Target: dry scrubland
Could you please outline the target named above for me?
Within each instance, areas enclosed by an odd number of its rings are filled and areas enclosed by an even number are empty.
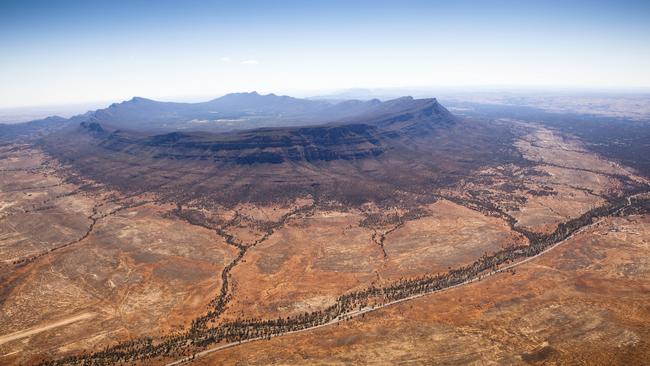
[[[277,205],[240,204],[230,208],[193,202],[176,204],[146,191],[129,196],[78,176],[51,157],[28,145],[4,145],[0,150],[0,364],[25,364],[101,348],[140,336],[157,336],[183,330],[217,304],[224,308],[208,319],[211,326],[242,318],[272,319],[321,310],[333,304],[340,295],[417,276],[440,273],[470,264],[483,255],[529,242],[523,233],[550,233],[563,223],[623,194],[625,189],[649,184],[631,170],[588,152],[578,140],[567,138],[541,126],[510,121],[519,136],[515,146],[531,164],[488,166],[446,188],[431,188],[432,202],[410,207],[347,206],[332,202],[320,204],[308,197]],[[576,235],[552,251],[507,272],[462,287],[383,308],[335,325],[226,349],[195,360],[198,364],[465,363],[640,363],[650,358],[650,286],[650,215],[635,215],[607,219]],[[143,361],[152,364],[174,361],[175,357]]]
[[[88,349],[142,335],[154,335],[179,329],[204,312],[210,299],[218,293],[221,285],[219,276],[224,267],[235,257],[237,251],[211,230],[196,227],[169,215],[173,206],[155,204],[150,197],[123,197],[90,182],[67,184],[58,175],[63,169],[38,152],[20,145],[3,149],[1,186],[3,207],[0,225],[0,251],[2,258],[2,287],[0,309],[0,348],[5,362],[35,362],[34,356],[59,351],[73,351]],[[15,339],[14,333],[32,329],[31,336]],[[47,329],[53,323],[64,323],[70,323]],[[19,178],[22,186],[15,186]]]
[[[650,331],[648,327],[650,295],[650,215],[609,219],[573,238],[542,257],[517,267],[515,274],[504,273],[477,283],[384,308],[344,322],[337,325],[222,350],[197,361],[198,365],[231,364],[267,365],[272,364],[326,365],[334,364],[549,364],[642,365],[650,358]]]

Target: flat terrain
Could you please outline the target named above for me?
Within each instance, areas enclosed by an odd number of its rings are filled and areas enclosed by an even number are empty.
[[[333,326],[248,344],[216,352],[195,363],[201,365],[224,364],[305,364],[310,365],[333,364],[540,364],[645,364],[650,357],[650,331],[647,325],[650,318],[650,268],[649,215],[609,219],[582,233],[542,257],[517,267],[514,274],[507,272],[474,284],[413,300],[378,310]]]
[[[15,151],[4,151],[1,200],[5,202],[1,227],[2,290],[0,300],[0,328],[2,332],[2,354],[12,354],[1,363],[11,362],[12,357],[22,357],[23,361],[34,362],[33,356],[55,349],[66,350],[85,349],[140,335],[156,335],[186,326],[197,316],[203,313],[211,297],[217,294],[221,285],[220,273],[238,252],[212,231],[191,225],[170,215],[171,206],[157,205],[146,197],[123,197],[98,186],[81,191],[81,185],[65,183],[57,176],[58,169],[49,165],[52,161],[35,151],[22,148]],[[17,181],[27,182],[22,189],[15,186]]]
[[[431,273],[446,272],[448,268],[468,264],[486,252],[492,252],[504,245],[524,240],[501,221],[481,214],[445,200],[427,206],[424,217],[376,230],[358,225],[364,219],[359,213],[341,212],[318,212],[308,217],[293,219],[275,233],[263,244],[247,252],[246,262],[239,265],[231,273],[236,286],[235,297],[223,318],[272,317],[291,315],[322,309],[334,302],[338,296],[352,290],[360,290],[374,284],[378,285],[392,282],[403,278]],[[381,235],[385,236],[382,247],[376,242]]]

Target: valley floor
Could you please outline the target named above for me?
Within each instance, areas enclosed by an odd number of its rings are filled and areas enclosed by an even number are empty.
[[[415,299],[369,313],[332,326],[257,342],[219,351],[195,360],[199,365],[230,364],[293,364],[310,365],[329,364],[543,364],[644,365],[650,357],[650,309],[647,305],[650,301],[650,214],[623,218],[608,219],[574,237],[556,249],[532,261],[517,267],[514,272],[504,272],[476,283]]]

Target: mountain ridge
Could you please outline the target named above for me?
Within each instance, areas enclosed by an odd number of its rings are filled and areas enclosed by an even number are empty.
[[[91,117],[94,121],[121,129],[136,129],[154,131],[193,130],[200,129],[215,132],[223,132],[266,127],[299,126],[341,122],[345,123],[369,119],[370,115],[376,118],[383,114],[395,113],[396,111],[417,108],[423,103],[437,104],[436,98],[420,99],[404,97],[382,102],[376,99],[366,101],[356,100],[349,100],[336,103],[331,102],[297,98],[272,94],[262,95],[256,92],[248,93],[231,93],[205,102],[193,103],[162,102],[139,97],[119,103],[114,103],[107,108],[94,111]]]
[[[385,102],[371,102],[373,108],[368,114],[350,119],[319,125],[268,127],[239,131],[218,132],[194,131],[176,131],[162,134],[139,131],[124,130],[105,123],[95,114],[72,131],[63,132],[64,140],[84,140],[79,135],[85,133],[92,137],[97,145],[111,151],[124,151],[130,154],[143,154],[153,158],[188,159],[208,160],[225,163],[248,164],[280,163],[288,161],[302,161],[306,162],[359,159],[379,156],[385,152],[392,139],[403,137],[415,138],[419,134],[427,133],[436,128],[453,124],[456,119],[434,99],[417,100],[408,97]],[[249,93],[244,97],[257,99],[270,97]],[[243,94],[229,94],[228,99],[240,99]],[[150,101],[132,99],[129,103],[142,104]]]
[[[286,125],[224,131],[189,130],[153,131],[124,129],[104,122],[92,116],[84,121],[53,133],[40,140],[40,146],[49,154],[76,171],[79,177],[88,178],[124,192],[152,191],[175,200],[188,200],[225,205],[247,202],[284,201],[306,196],[355,204],[371,201],[390,202],[401,199],[397,191],[425,192],[432,187],[452,184],[482,166],[520,159],[520,155],[512,147],[512,134],[507,128],[457,118],[438,103],[435,98],[421,99],[406,97],[388,101],[349,102],[341,106],[344,110],[351,104],[369,112],[339,119],[327,118],[325,123],[295,121]],[[150,102],[135,100],[136,104]]]

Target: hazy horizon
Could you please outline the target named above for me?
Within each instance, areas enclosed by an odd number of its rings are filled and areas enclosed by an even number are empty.
[[[650,91],[650,72],[646,62],[650,57],[650,25],[646,19],[650,5],[642,1],[604,1],[596,2],[532,1],[523,3],[511,1],[405,2],[330,2],[306,3],[287,1],[271,4],[264,2],[161,2],[153,5],[141,1],[93,2],[75,2],[15,1],[0,4],[0,109],[127,100],[134,96],[171,100],[185,96],[216,96],[235,91],[271,92],[301,96],[351,88],[416,88],[491,87],[584,90]]]
[[[20,123],[52,116],[58,116],[67,118],[107,107],[114,103],[119,103],[138,97],[164,102],[196,103],[209,101],[233,93],[246,93],[257,92],[262,95],[272,94],[299,98],[333,100],[359,99],[364,100],[375,99],[386,100],[406,96],[417,98],[438,98],[446,102],[450,100],[494,104],[495,100],[501,99],[497,104],[507,104],[504,98],[515,97],[516,102],[510,105],[524,105],[536,107],[535,103],[527,105],[523,98],[529,98],[528,102],[535,98],[560,98],[575,102],[581,98],[584,106],[592,106],[594,110],[610,103],[620,103],[627,98],[626,107],[633,113],[637,112],[647,116],[648,99],[650,101],[650,89],[601,89],[536,87],[528,86],[515,87],[481,86],[465,86],[451,87],[439,86],[435,87],[350,88],[344,89],[303,90],[237,90],[226,93],[216,93],[201,95],[170,96],[154,97],[143,95],[135,95],[120,99],[59,104],[10,107],[0,107],[0,123]],[[497,98],[490,101],[490,97]]]

